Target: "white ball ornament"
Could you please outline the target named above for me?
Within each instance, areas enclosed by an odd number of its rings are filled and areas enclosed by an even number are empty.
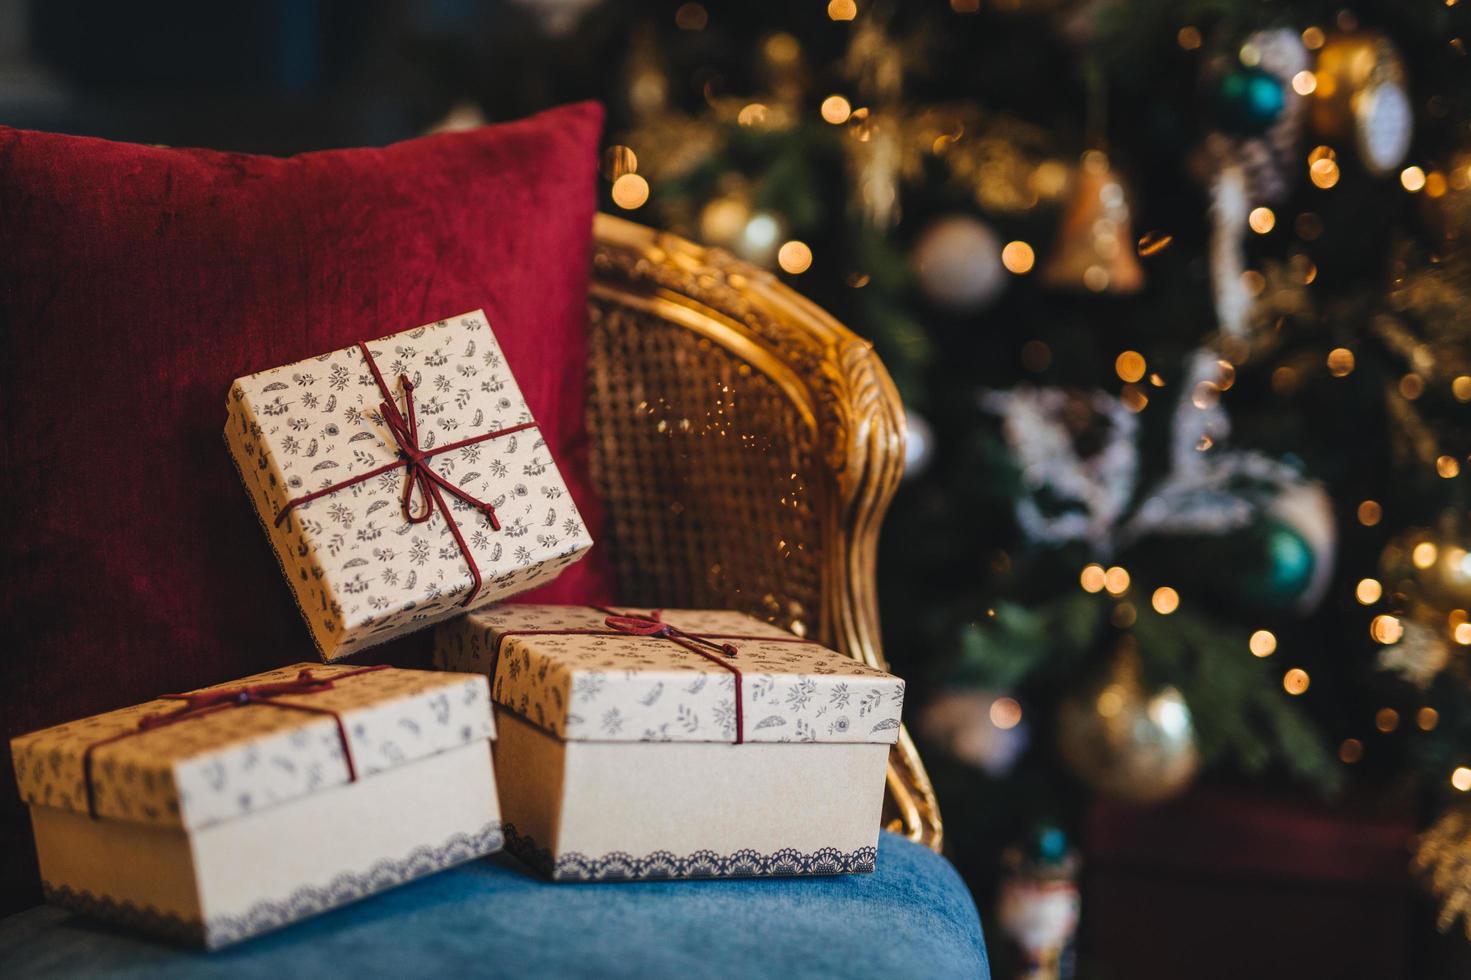
[[[904,471],[903,478],[908,479],[918,476],[927,470],[933,458],[935,446],[935,438],[933,430],[927,419],[914,409],[906,407],[905,411],[906,431]]]
[[[1314,75],[1316,82],[1312,95],[1312,124],[1318,136],[1326,140],[1353,139],[1365,169],[1377,176],[1388,176],[1402,164],[1413,137],[1414,115],[1408,87],[1408,74],[1403,59],[1390,38],[1376,31],[1363,31],[1331,34],[1318,52]]]
[[[515,0],[516,5],[526,9],[535,17],[544,31],[555,37],[565,36],[574,30],[585,13],[600,4],[602,0]]]
[[[1413,110],[1407,90],[1398,81],[1389,80],[1366,88],[1355,105],[1356,145],[1366,169],[1377,176],[1387,175],[1401,164],[1408,153],[1413,134]]]
[[[997,298],[1006,284],[1007,275],[1001,261],[1001,240],[987,225],[972,216],[956,215],[938,220],[922,233],[914,248],[911,258],[921,291],[930,302],[951,312],[970,313],[983,309]]]
[[[751,214],[733,244],[736,253],[748,261],[758,265],[767,266],[771,265],[784,235],[784,225],[777,216],[768,212],[758,211]]]

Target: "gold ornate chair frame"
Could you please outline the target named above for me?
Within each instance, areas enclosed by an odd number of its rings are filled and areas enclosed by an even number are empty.
[[[741,609],[816,639],[869,664],[884,668],[874,582],[879,525],[903,472],[904,421],[900,399],[872,346],[768,273],[716,250],[609,215],[597,216],[590,295],[589,430],[592,473],[608,509],[607,545],[617,571],[621,600],[634,604]],[[930,781],[906,730],[890,754],[888,781],[889,827],[938,851],[943,827]]]

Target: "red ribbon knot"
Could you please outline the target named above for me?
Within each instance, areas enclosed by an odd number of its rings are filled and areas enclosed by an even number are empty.
[[[614,613],[610,611],[604,622],[612,630],[634,636],[666,638],[690,649],[692,644],[702,646],[720,653],[730,659],[739,655],[739,649],[729,642],[719,643],[698,634],[691,634],[662,621],[662,610],[654,609],[646,616]],[[702,650],[693,650],[703,656],[707,654]]]
[[[740,745],[744,740],[743,674],[730,660],[738,656],[738,649],[729,642],[719,642],[701,635],[688,633],[662,621],[662,609],[654,609],[646,616],[620,614],[610,610],[600,610],[608,613],[604,621],[610,629],[629,635],[667,639],[729,671],[734,677],[734,717],[736,734],[735,743]]]
[[[379,407],[384,421],[398,445],[398,457],[407,468],[401,503],[402,513],[411,524],[423,523],[432,517],[436,504],[449,520],[449,512],[439,491],[447,491],[486,515],[494,531],[500,531],[500,524],[492,505],[476,498],[441,476],[427,464],[434,453],[425,452],[419,444],[415,404],[413,398],[414,384],[401,373],[398,378],[407,412],[407,416],[387,394]],[[423,510],[416,514],[412,506],[413,492],[416,487],[423,502]],[[374,376],[382,383],[375,366]]]
[[[358,347],[383,398],[379,406],[382,419],[397,445],[396,460],[346,480],[289,500],[277,515],[275,522],[278,527],[294,508],[402,467],[407,469],[401,501],[401,510],[410,525],[429,521],[436,509],[442,514],[472,577],[472,586],[461,605],[468,607],[482,588],[482,577],[474,556],[442,494],[448,493],[486,516],[493,531],[501,531],[501,526],[492,505],[473,496],[434,470],[430,464],[431,458],[474,444],[532,428],[537,424],[532,421],[496,430],[427,450],[420,446],[412,383],[404,373],[398,376],[405,408],[401,410],[366,344],[359,342]],[[422,510],[416,513],[413,506],[415,488],[423,502]]]
[[[350,783],[357,781],[357,773],[341,714],[329,708],[274,700],[278,695],[305,695],[332,689],[337,681],[353,676],[389,669],[389,665],[374,665],[336,673],[329,677],[318,677],[308,668],[303,669],[293,679],[211,689],[184,694],[164,694],[161,698],[185,702],[178,710],[148,715],[139,720],[136,727],[99,740],[87,746],[82,755],[83,775],[89,817],[98,819],[93,776],[93,756],[96,750],[106,745],[156,729],[213,713],[218,710],[257,704],[330,716],[334,720]]]

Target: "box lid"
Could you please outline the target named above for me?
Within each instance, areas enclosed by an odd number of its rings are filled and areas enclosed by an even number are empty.
[[[11,742],[20,795],[28,803],[89,813],[89,768],[92,811],[100,818],[196,829],[221,823],[473,742],[495,737],[485,676],[415,670],[298,664],[173,698],[162,698],[21,736]]]
[[[747,615],[728,611],[664,610],[650,627],[647,611],[547,605],[513,605],[473,613],[442,628],[435,644],[438,662],[449,669],[493,673],[492,691],[495,701],[551,733],[567,740],[607,741],[834,742],[894,743],[898,735],[905,683],[901,679]],[[705,650],[699,653],[665,635],[637,635],[623,630],[656,630],[661,624],[673,627],[679,637]],[[633,621],[612,629],[609,613],[628,615]],[[738,670],[741,696],[736,700]]]

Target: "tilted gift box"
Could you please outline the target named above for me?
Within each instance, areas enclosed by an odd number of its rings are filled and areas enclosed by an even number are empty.
[[[482,312],[478,311],[236,380],[229,395],[226,442],[320,652],[329,661],[483,604],[549,582],[593,544]]]
[[[494,731],[485,677],[431,671],[301,665],[256,675],[241,682],[160,699],[18,737],[11,746],[21,797],[30,805],[45,894],[55,904],[208,948],[219,947],[500,848],[502,832],[489,747]]]
[[[491,675],[500,733],[495,749],[508,849],[556,879],[595,880],[638,878],[747,876],[868,871],[874,867],[888,751],[898,734],[904,687],[900,679],[740,613],[668,610],[658,613],[623,613],[586,607],[525,605],[484,610],[438,628],[435,661],[440,667]]]

